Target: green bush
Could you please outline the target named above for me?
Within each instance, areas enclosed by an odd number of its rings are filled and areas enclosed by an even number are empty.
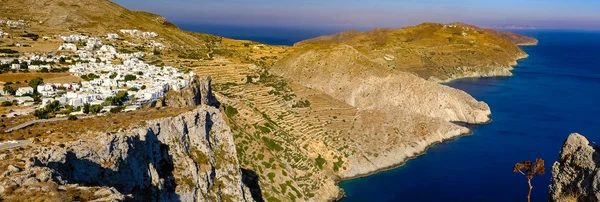
[[[4,107],[8,106],[12,106],[12,102],[10,101],[5,101],[1,103],[0,102],[0,106]]]
[[[326,163],[326,160],[319,155],[315,160],[315,162],[318,168],[319,167],[321,169],[323,169],[323,167]]]
[[[125,75],[124,80],[125,81],[132,81],[137,79],[138,78],[134,75],[129,74]]]
[[[100,112],[103,108],[103,106],[99,105],[93,105],[89,107],[89,113],[96,114]]]
[[[77,116],[73,115],[71,115],[68,117],[68,121],[69,120],[73,121],[78,119]]]
[[[231,106],[225,106],[225,113],[227,117],[231,118],[238,114],[239,113],[237,109]]]
[[[118,113],[124,110],[126,108],[123,106],[117,106],[119,107],[115,107],[111,109],[110,110],[111,113]]]

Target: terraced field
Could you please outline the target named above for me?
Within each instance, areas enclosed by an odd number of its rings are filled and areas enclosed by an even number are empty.
[[[307,201],[311,198],[329,199],[337,196],[338,190],[334,181],[335,177],[345,169],[344,165],[345,159],[351,153],[345,153],[343,145],[347,141],[342,141],[341,134],[347,134],[357,110],[353,107],[332,98],[318,91],[307,88],[297,84],[289,84],[280,78],[262,72],[252,65],[240,65],[222,63],[215,65],[203,65],[195,67],[191,70],[199,75],[210,75],[213,79],[213,85],[216,96],[223,104],[234,134],[241,165],[258,173],[260,177],[261,187],[265,199],[273,201],[277,199],[287,198],[291,201]]]

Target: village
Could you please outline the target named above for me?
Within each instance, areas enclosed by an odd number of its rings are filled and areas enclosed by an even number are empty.
[[[142,58],[147,54],[154,54],[140,51],[124,53],[117,51],[117,48],[104,42],[120,39],[119,34],[111,33],[103,36],[95,37],[78,34],[56,37],[64,42],[52,53],[20,53],[17,58],[0,58],[0,73],[35,72],[67,72],[71,75],[81,78],[79,82],[68,82],[58,83],[44,82],[42,78],[35,78],[27,81],[27,86],[17,85],[10,82],[5,83],[1,93],[0,106],[25,106],[29,108],[17,110],[12,110],[2,116],[11,117],[32,114],[38,118],[43,119],[68,116],[70,118],[77,115],[103,113],[109,112],[114,113],[138,110],[148,104],[155,102],[169,90],[177,91],[189,85],[189,79],[194,73],[185,73],[176,68],[168,66],[147,64]],[[148,48],[154,52],[166,48],[163,44],[151,39],[159,36],[154,32],[144,32],[137,30],[120,30],[120,34],[132,38],[142,38],[147,41]],[[23,26],[17,21],[10,21],[10,26]],[[141,45],[125,41],[129,46],[136,47]],[[8,36],[8,33],[0,32],[0,37]]]

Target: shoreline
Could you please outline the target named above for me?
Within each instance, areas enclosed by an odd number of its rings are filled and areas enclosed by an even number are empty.
[[[407,158],[399,163],[373,171],[362,174],[356,175],[351,177],[341,178],[335,179],[335,185],[342,190],[341,191],[338,197],[329,201],[336,202],[346,197],[345,191],[338,185],[342,181],[347,181],[361,178],[366,177],[382,172],[388,171],[399,168],[405,165],[408,161],[413,160],[421,156],[426,154],[428,149],[439,144],[456,139],[474,134],[473,130],[469,129],[469,132],[460,134],[443,140],[430,143],[430,144],[421,151],[412,156]],[[466,124],[469,125],[484,125],[490,123],[491,119],[488,122],[479,124]]]
[[[370,176],[378,173],[388,171],[399,168],[405,165],[408,161],[413,160],[427,153],[427,150],[432,147],[450,140],[454,140],[462,137],[471,135],[474,133],[472,129],[467,127],[470,131],[466,133],[462,133],[452,137],[431,143],[420,152],[412,156],[407,158],[400,162],[396,164],[369,172],[362,174],[357,175],[350,177],[341,178],[334,179],[336,186],[341,190],[338,195],[338,196],[329,201],[335,202],[339,201],[347,196],[345,190],[340,187],[339,182],[357,179]],[[513,64],[509,64],[507,68],[502,68],[507,70],[508,73],[503,75],[503,74],[492,75],[480,74],[480,76],[461,76],[441,81],[439,80],[434,82],[442,84],[451,82],[459,79],[476,78],[506,77],[512,76],[512,70],[514,70],[514,67],[518,66],[518,61],[529,57],[528,53],[516,58]],[[485,125],[491,123],[492,119],[490,118],[489,122],[475,124],[461,123],[465,125],[465,127],[469,125]],[[536,46],[537,44],[516,44],[519,46]]]
[[[486,73],[480,72],[474,72],[471,74],[465,74],[461,76],[457,76],[453,78],[450,78],[443,80],[433,77],[432,77],[427,80],[442,84],[446,84],[454,81],[462,79],[477,78],[482,78],[503,77],[510,77],[513,75],[512,72],[514,69],[514,67],[518,66],[518,61],[525,59],[526,59],[530,56],[528,54],[524,54],[526,55],[518,56],[512,64],[508,64],[507,67],[503,67],[501,71],[505,69],[505,71],[501,73],[495,72],[490,73],[490,72]],[[525,46],[536,46],[537,44],[533,45],[522,45]]]

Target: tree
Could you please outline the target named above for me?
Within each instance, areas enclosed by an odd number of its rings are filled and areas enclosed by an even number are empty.
[[[124,81],[132,81],[137,79],[135,75],[127,74],[126,76],[125,74]]]
[[[111,79],[113,79],[117,77],[119,75],[115,72],[114,72],[108,77]]]
[[[56,100],[54,101],[53,101],[45,106],[45,109],[46,111],[51,113],[59,111],[60,107],[60,102]]]
[[[48,113],[45,108],[43,108],[41,109],[35,110],[34,112],[34,116],[40,119],[48,119],[49,117]]]
[[[83,107],[83,113],[88,114],[90,113],[90,107],[91,107],[89,103],[85,103]]]
[[[516,163],[514,167],[513,168],[513,172],[516,173],[520,173],[526,177],[528,182],[529,187],[529,191],[527,196],[528,202],[532,201],[531,200],[531,194],[533,186],[531,184],[531,179],[536,175],[542,175],[545,173],[544,162],[541,158],[537,158],[535,161],[535,166],[531,161],[527,160],[522,163]],[[522,171],[525,170],[525,172]]]
[[[33,79],[28,82],[28,85],[34,89],[34,92],[37,92],[37,86],[42,85],[44,84],[43,79],[39,77],[37,77]]]
[[[5,84],[4,88],[3,86],[3,91],[11,95],[15,95],[16,93],[16,89],[15,89],[10,85]]]

